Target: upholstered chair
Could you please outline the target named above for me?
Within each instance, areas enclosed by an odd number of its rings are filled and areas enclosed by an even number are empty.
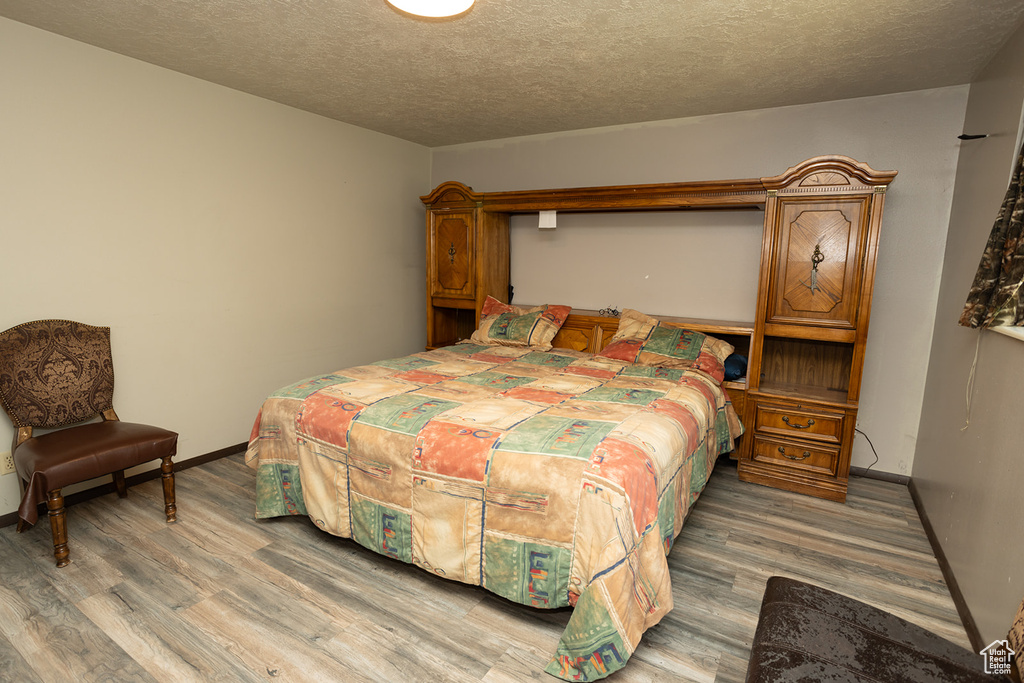
[[[16,428],[12,451],[23,494],[18,513],[18,532],[37,522],[39,503],[46,502],[50,521],[57,568],[69,564],[66,516],[62,487],[111,474],[120,498],[128,496],[124,470],[159,458],[167,523],[176,521],[172,455],[176,454],[177,434],[157,427],[119,421],[112,404],[114,381],[109,329],[65,320],[40,320],[19,325],[0,333],[0,402]]]

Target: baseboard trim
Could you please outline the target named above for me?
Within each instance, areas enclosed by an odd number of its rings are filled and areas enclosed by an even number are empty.
[[[186,460],[174,463],[174,471],[176,472],[211,462],[224,457],[244,451],[248,444],[244,442]],[[100,485],[71,494],[65,497],[65,507],[117,491],[112,480],[111,481]],[[129,487],[140,483],[158,478],[161,474],[159,467],[126,478],[126,482]],[[18,520],[18,512],[14,511],[0,516],[0,528],[16,524]],[[46,517],[45,504],[40,504],[40,518]]]
[[[913,478],[907,486],[943,576],[974,651],[979,652],[986,646],[960,589],[952,569],[929,519]]]
[[[911,479],[908,475],[902,475],[872,470],[865,468],[850,466],[850,475],[893,483],[905,486],[908,486]]]

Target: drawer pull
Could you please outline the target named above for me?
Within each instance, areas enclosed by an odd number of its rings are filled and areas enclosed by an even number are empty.
[[[803,460],[810,457],[811,453],[809,451],[805,451],[799,456],[795,456],[787,454],[783,446],[779,446],[778,450],[782,455],[788,459],[796,461]]]
[[[783,416],[782,421],[788,426],[797,429],[804,429],[809,427],[815,424],[814,419],[808,417],[807,424],[803,425],[797,424],[791,424],[788,416]]]

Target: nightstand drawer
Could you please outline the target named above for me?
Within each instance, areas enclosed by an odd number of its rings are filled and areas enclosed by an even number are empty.
[[[795,442],[776,441],[755,436],[753,450],[753,460],[762,464],[836,476],[839,457],[839,450],[814,444]]]
[[[829,412],[815,408],[810,408],[799,405],[766,404],[759,401],[756,406],[754,425],[754,431],[760,434],[776,436],[786,438],[815,440],[839,445],[842,440],[844,413],[838,412]]]

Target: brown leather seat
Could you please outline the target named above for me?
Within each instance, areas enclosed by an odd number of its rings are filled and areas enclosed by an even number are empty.
[[[176,453],[177,434],[158,427],[119,421],[112,405],[113,373],[109,329],[63,320],[42,320],[22,324],[0,333],[0,402],[16,427],[12,451],[24,494],[19,508],[18,531],[38,521],[37,505],[45,500],[49,512],[57,567],[69,564],[64,500],[60,489],[68,485],[112,474],[119,496],[128,495],[123,471],[152,460],[160,459],[167,522],[176,521],[172,456]],[[34,437],[34,428],[56,430]]]

